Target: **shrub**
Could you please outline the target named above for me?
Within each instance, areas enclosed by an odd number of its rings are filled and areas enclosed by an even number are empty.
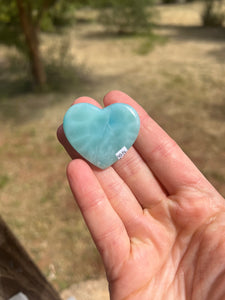
[[[211,26],[222,27],[224,23],[225,19],[225,12],[223,8],[223,1],[221,0],[204,0],[205,4],[204,9],[202,15],[202,21],[204,26]]]
[[[151,21],[154,13],[152,9],[153,4],[155,0],[138,0],[140,1],[134,0],[98,0],[95,5],[100,9],[99,22],[103,24],[107,29],[111,31],[115,31],[118,33],[126,33],[147,32],[151,29],[152,25]]]
[[[179,1],[175,0],[162,0],[162,3],[167,4],[171,4],[176,3]]]

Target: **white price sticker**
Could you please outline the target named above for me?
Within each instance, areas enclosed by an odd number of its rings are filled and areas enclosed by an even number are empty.
[[[119,160],[125,155],[128,150],[125,146],[121,148],[116,154],[117,159]]]

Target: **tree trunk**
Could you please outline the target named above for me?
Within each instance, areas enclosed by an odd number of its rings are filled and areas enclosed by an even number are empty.
[[[38,268],[31,259],[2,219],[0,216],[0,300],[5,300],[21,292],[27,296],[29,300],[60,300],[60,297],[50,284],[47,281]]]
[[[38,24],[35,24],[32,18],[31,13],[25,6],[23,0],[16,0],[19,13],[19,16],[22,27],[26,42],[29,54],[31,69],[33,77],[37,86],[43,89],[46,84],[46,76],[43,64],[41,58],[40,54],[39,41],[39,29]]]

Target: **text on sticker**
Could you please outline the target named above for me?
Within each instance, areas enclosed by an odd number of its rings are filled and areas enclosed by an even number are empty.
[[[119,160],[125,155],[128,150],[125,146],[121,148],[116,154],[117,159]]]

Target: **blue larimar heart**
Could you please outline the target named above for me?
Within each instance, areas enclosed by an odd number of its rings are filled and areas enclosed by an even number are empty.
[[[69,142],[77,152],[81,154],[84,158],[96,166],[102,169],[105,169],[124,156],[127,151],[133,144],[137,137],[140,126],[140,120],[136,111],[129,105],[121,103],[116,103],[108,106],[103,109],[101,109],[89,103],[80,103],[71,106],[64,116],[63,125],[65,134]]]

